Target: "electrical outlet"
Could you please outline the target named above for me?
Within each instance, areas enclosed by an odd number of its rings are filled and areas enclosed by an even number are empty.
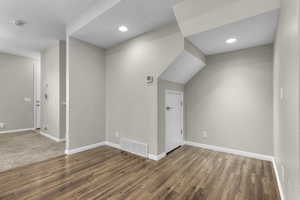
[[[5,123],[1,122],[0,124],[0,128],[3,129],[5,128]]]
[[[28,102],[27,103],[31,102],[31,98],[27,97],[25,97],[24,100],[24,102]]]
[[[281,168],[282,180],[286,181],[285,180],[285,169],[283,165],[281,163]]]
[[[207,131],[202,131],[202,134],[203,138],[208,138],[208,134]]]
[[[116,138],[119,138],[119,132],[117,130],[115,133]]]

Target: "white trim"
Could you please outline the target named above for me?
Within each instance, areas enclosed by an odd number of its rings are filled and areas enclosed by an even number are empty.
[[[66,104],[66,119],[65,136],[66,138],[65,149],[69,149],[70,143],[69,129],[70,129],[70,93],[70,80],[69,82],[70,77],[69,72],[70,74],[69,57],[69,40],[69,36],[70,35],[66,34],[66,73],[66,98],[65,96]]]
[[[266,155],[249,152],[239,150],[223,147],[216,146],[204,144],[189,141],[185,141],[185,144],[188,145],[198,147],[215,151],[228,153],[242,156],[246,157],[253,158],[261,160],[271,161],[273,160],[273,156]]]
[[[273,167],[274,169],[277,182],[277,184],[278,186],[281,199],[281,200],[285,200],[284,191],[283,193],[283,188],[279,175],[279,169],[277,165],[277,163],[274,157],[272,160]]]
[[[112,142],[107,141],[106,140],[105,145],[118,149],[119,149],[123,151],[123,150],[120,145]]]
[[[166,153],[162,153],[158,155],[150,154],[149,154],[148,158],[152,160],[158,161],[165,157],[166,155]]]
[[[36,129],[34,128],[28,128],[26,129],[20,129],[10,130],[4,131],[0,131],[0,134],[15,133],[29,131],[33,131]]]
[[[181,142],[184,143],[184,112],[184,93],[183,91],[173,90],[166,89],[165,91],[164,102],[164,111],[165,127],[165,131],[165,149],[167,151],[171,151],[174,149],[167,149],[167,133],[166,135],[167,128],[166,124],[167,120],[166,110],[166,99],[167,94],[174,93],[172,94],[177,94],[181,96],[181,99],[182,105],[180,110],[181,114],[181,122],[182,138]]]
[[[48,138],[57,142],[63,142],[66,140],[64,139],[60,139],[50,135],[47,133],[40,131],[39,133],[44,136]]]
[[[126,150],[122,149],[120,145],[112,142],[106,141],[105,144],[106,145],[117,149],[131,153],[142,157],[146,157],[143,155],[132,152],[130,152]],[[159,160],[166,156],[166,153],[162,153],[158,155],[150,154],[148,154],[148,158],[152,160],[158,161]]]
[[[40,122],[41,114],[41,61],[39,60],[33,64],[34,70],[34,98],[33,102],[34,118],[34,128],[36,129],[41,128],[41,120]],[[39,106],[37,106],[37,101],[39,101]]]
[[[123,151],[133,154],[134,154],[141,157],[147,158],[149,157],[142,154],[135,152],[129,151],[125,149],[124,149],[119,145],[121,144],[117,144],[112,142],[106,141],[105,144],[106,145],[120,150]]]
[[[69,150],[67,149],[65,150],[65,154],[70,155],[85,151],[93,149],[98,147],[103,146],[107,143],[105,142],[101,142],[99,143],[94,144],[90,145],[89,145],[74,149]]]

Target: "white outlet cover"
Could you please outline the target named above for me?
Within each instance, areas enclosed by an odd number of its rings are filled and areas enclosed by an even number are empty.
[[[27,97],[25,97],[24,100],[26,102],[31,102],[31,98]]]
[[[204,131],[202,132],[203,138],[208,138],[208,136],[207,131]]]
[[[281,163],[281,171],[283,180],[285,180],[285,169],[283,165]]]
[[[118,139],[119,135],[119,132],[117,131],[116,130],[115,135]]]
[[[284,97],[284,89],[282,88],[280,88],[280,99],[283,99]]]
[[[5,123],[0,123],[0,127],[1,129],[5,128]]]

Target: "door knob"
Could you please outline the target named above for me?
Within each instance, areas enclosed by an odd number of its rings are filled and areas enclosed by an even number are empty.
[[[174,108],[172,107],[167,106],[166,109],[166,110],[170,110]]]

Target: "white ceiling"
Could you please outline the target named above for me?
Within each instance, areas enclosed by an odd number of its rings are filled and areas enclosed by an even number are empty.
[[[203,68],[206,64],[198,58],[186,51],[183,51],[174,61],[167,69],[167,70],[163,72],[160,76],[161,79],[173,82],[182,84],[186,84],[191,78]]]
[[[236,23],[230,24],[214,29],[194,35],[187,38],[196,46],[206,55],[210,55],[232,51],[272,43],[274,40],[275,35],[278,21],[279,14],[279,10],[277,10],[266,13],[240,21]],[[224,42],[229,38],[237,38],[237,42],[233,44],[228,44]]]
[[[78,31],[74,33],[74,37],[102,47],[107,48],[115,45],[164,25],[175,21],[174,13],[172,8],[174,4],[183,0],[77,0],[0,0],[0,51],[38,58],[42,50],[48,47],[58,39],[65,39],[67,25],[71,24],[85,14],[94,10],[94,14],[90,14],[90,19],[80,26]],[[273,41],[278,15],[277,11],[255,17],[236,23],[228,25],[192,36],[188,38],[207,55],[229,51],[270,43]],[[10,22],[16,19],[22,19],[29,23],[23,27],[16,27]],[[236,44],[230,45],[225,44],[224,41],[230,37],[237,37],[239,41]],[[128,26],[129,31],[125,33],[121,33],[117,29],[120,24]],[[95,9],[101,8],[101,5],[106,8],[101,11],[95,11]],[[113,1],[111,8],[106,5]]]
[[[57,39],[65,39],[65,32],[66,24],[85,10],[92,6],[96,2],[103,1],[101,0],[0,0],[0,51],[34,57],[39,57],[39,52],[53,43]],[[11,24],[11,20],[20,19],[27,21],[29,23],[23,27],[17,27]]]
[[[72,35],[73,36],[81,40],[94,44],[103,48],[108,48],[144,33],[152,30],[158,27],[174,22],[175,18],[172,7],[174,3],[179,0],[122,0],[114,6],[94,19],[89,23],[79,30]],[[118,32],[118,25],[126,25],[129,29],[129,31],[125,33]]]

